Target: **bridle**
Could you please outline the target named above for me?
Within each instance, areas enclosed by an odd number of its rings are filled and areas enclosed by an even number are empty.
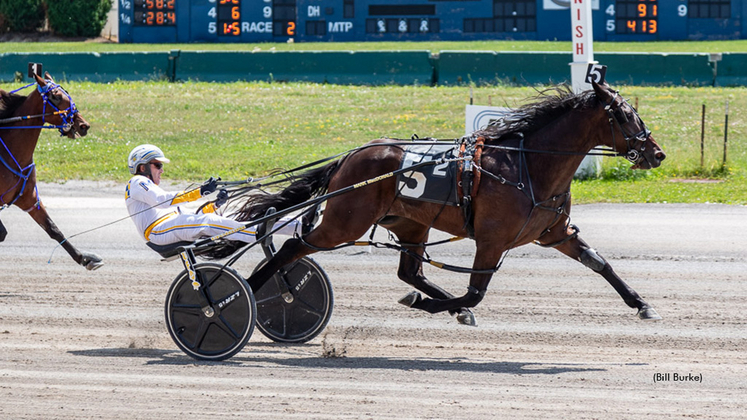
[[[28,129],[41,128],[50,129],[55,128],[59,131],[61,136],[66,136],[73,127],[75,114],[77,114],[78,110],[72,98],[66,90],[61,86],[47,79],[44,87],[37,85],[37,89],[41,95],[43,100],[42,114],[29,115],[13,117],[0,120],[0,124],[4,124],[40,118],[43,120],[40,126],[22,126],[0,127],[0,129]],[[46,125],[46,116],[51,116],[54,115],[59,115],[62,120],[62,125]],[[59,107],[61,99],[53,94],[56,91],[60,92],[66,96],[69,104],[67,108],[61,110]],[[37,83],[32,83],[9,92],[12,94],[32,86]],[[55,110],[51,112],[47,112],[48,105]]]
[[[615,129],[615,123],[623,135],[627,148],[625,154],[619,154],[634,164],[640,163],[645,157],[642,152],[646,150],[647,139],[650,137],[651,133],[648,129],[635,109],[623,97],[622,99],[631,109],[635,117],[643,126],[642,130],[636,133],[629,133],[624,127],[630,120],[620,107],[612,108],[612,106],[619,95],[618,91],[614,91],[614,94],[610,103],[604,105],[604,109],[607,114],[610,125],[612,137],[612,147],[616,152]],[[634,146],[638,143],[642,143],[639,149]]]
[[[61,136],[66,136],[73,127],[75,114],[79,112],[70,95],[59,85],[47,79],[45,86],[37,85],[37,89],[41,95],[43,100],[42,114],[12,117],[0,120],[0,124],[12,123],[39,118],[43,119],[41,125],[35,126],[0,126],[0,129],[35,129],[44,128],[48,129],[57,128]],[[0,161],[18,180],[14,185],[0,195],[0,211],[13,204],[18,200],[25,189],[28,181],[35,169],[35,161],[24,167],[20,164],[0,135],[0,145],[12,160],[13,166],[0,155]],[[59,115],[62,120],[62,125],[46,125],[46,117],[50,115]],[[53,94],[56,90],[67,96],[69,105],[66,109],[60,109],[61,99]],[[21,183],[20,193],[7,202],[5,196]],[[30,208],[23,211],[28,212],[40,206],[40,202],[38,198],[38,192],[35,187],[36,203]],[[32,86],[37,83],[32,83],[10,92],[12,94]],[[47,105],[55,110],[47,113]]]
[[[51,115],[58,114],[62,120],[62,125],[58,127],[61,136],[65,136],[73,127],[75,114],[77,114],[78,110],[72,98],[66,90],[60,85],[48,81],[44,88],[38,86],[37,88],[42,95],[44,102],[44,107],[42,113],[45,116],[46,106],[49,105],[57,111],[50,113]],[[59,97],[49,94],[58,91],[67,97],[69,106],[65,110],[60,110],[59,105],[61,101]],[[44,117],[42,121],[44,122]]]

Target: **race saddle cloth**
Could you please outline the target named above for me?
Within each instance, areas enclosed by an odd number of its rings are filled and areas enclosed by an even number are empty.
[[[457,161],[452,161],[439,164],[425,165],[408,172],[403,172],[397,176],[397,187],[400,195],[411,199],[455,206],[459,206],[457,195]],[[419,163],[429,161],[434,161],[444,158],[449,159],[457,157],[460,152],[454,143],[439,143],[435,142],[431,144],[416,144],[407,146],[400,165],[400,169],[406,168]]]

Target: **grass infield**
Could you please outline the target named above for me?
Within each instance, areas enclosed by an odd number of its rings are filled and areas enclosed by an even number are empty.
[[[163,177],[196,182],[217,174],[224,179],[237,179],[264,174],[275,168],[290,168],[347,150],[379,137],[409,138],[413,135],[450,139],[464,135],[464,107],[469,101],[470,87],[383,86],[379,87],[289,83],[212,83],[122,82],[107,84],[64,82],[80,110],[93,126],[87,137],[75,140],[59,137],[55,130],[44,130],[35,153],[39,180],[58,183],[73,179],[125,181],[129,176],[126,166],[127,153],[138,143],[158,144],[172,160]],[[662,167],[652,171],[629,171],[629,163],[621,158],[604,158],[602,179],[573,182],[573,195],[576,203],[603,202],[699,202],[747,204],[747,164],[744,113],[747,108],[747,88],[708,88],[615,86],[632,103],[637,103],[639,112],[668,156]],[[186,49],[322,49],[322,44],[191,44],[187,45],[83,43],[1,43],[0,51],[114,51]],[[493,41],[466,43],[419,43],[323,44],[324,49],[526,50],[550,51],[569,50],[569,42],[521,42]],[[595,51],[747,52],[747,41],[714,42],[596,43]],[[474,103],[480,105],[518,106],[536,94],[537,87],[473,87]],[[723,166],[725,106],[729,101],[728,160]],[[701,108],[706,104],[704,155],[701,167]],[[0,89],[11,90],[21,85],[0,83]]]

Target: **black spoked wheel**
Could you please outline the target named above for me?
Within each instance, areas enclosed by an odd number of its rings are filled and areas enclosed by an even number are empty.
[[[246,281],[233,269],[212,263],[195,264],[196,280],[201,284],[197,291],[187,270],[182,271],[173,282],[166,297],[165,310],[166,325],[173,340],[181,350],[195,359],[220,361],[230,358],[241,350],[252,335],[256,318],[256,306],[254,296]]]
[[[257,328],[266,336],[275,342],[296,343],[306,342],[317,336],[326,326],[332,314],[333,304],[333,296],[332,287],[328,277],[322,268],[312,259],[304,257],[286,267],[287,273],[284,277],[288,283],[287,287],[283,287],[283,278],[277,273],[255,293],[257,304]],[[255,272],[265,264],[265,259],[255,268]],[[291,297],[283,296],[284,290],[289,290]]]

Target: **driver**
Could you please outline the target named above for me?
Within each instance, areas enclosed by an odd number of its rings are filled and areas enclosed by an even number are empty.
[[[138,231],[145,240],[157,245],[166,245],[182,241],[193,242],[201,238],[215,236],[245,225],[240,222],[219,215],[214,212],[228,200],[227,190],[220,190],[214,203],[209,203],[193,213],[181,208],[179,204],[195,201],[216,191],[218,185],[216,179],[212,178],[194,190],[178,192],[168,192],[159,187],[164,164],[170,162],[158,146],[143,144],[134,148],[128,156],[128,165],[130,173],[134,175],[127,184],[125,198],[127,209]],[[253,243],[256,239],[256,229],[252,227],[227,236],[226,239]],[[290,220],[288,224],[279,230],[276,234],[292,235],[298,227],[300,233],[300,223],[290,218],[282,218],[276,222],[282,224]]]

